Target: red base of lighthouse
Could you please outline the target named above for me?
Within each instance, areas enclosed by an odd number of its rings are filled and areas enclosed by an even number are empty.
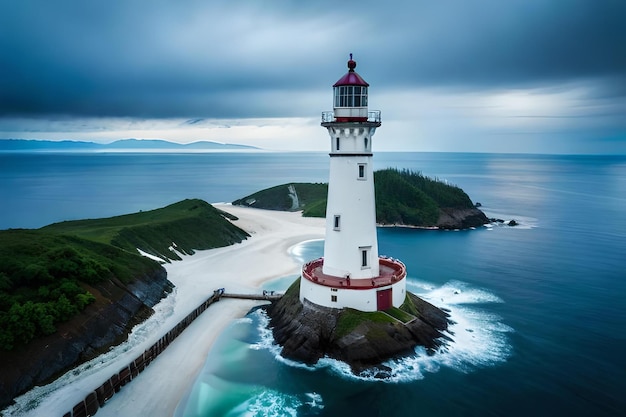
[[[376,277],[363,279],[353,279],[346,277],[340,277],[329,275],[323,273],[323,258],[316,259],[305,264],[302,269],[302,277],[316,284],[328,287],[359,290],[367,290],[380,287],[388,286],[402,280],[406,277],[406,268],[404,264],[398,260],[384,257],[379,257],[379,270],[380,274]]]

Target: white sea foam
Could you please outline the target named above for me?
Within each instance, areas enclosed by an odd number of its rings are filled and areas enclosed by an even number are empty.
[[[256,350],[261,350],[265,349],[271,352],[276,360],[289,366],[314,371],[316,367],[307,365],[307,364],[285,358],[280,354],[282,348],[274,341],[272,330],[269,327],[269,318],[265,311],[261,309],[257,309],[252,314],[256,316],[258,322],[259,342],[250,345],[250,348]]]
[[[305,401],[305,405],[309,406],[310,408],[314,408],[323,409],[324,407],[323,400],[321,395],[315,392],[310,392],[312,393],[305,393],[305,395],[308,401]]]
[[[320,410],[324,408],[322,396],[314,392],[301,395],[294,395],[282,393],[277,391],[264,389],[239,405],[229,412],[226,416],[265,417],[297,416],[304,407],[309,411],[315,409]]]
[[[302,404],[296,396],[283,394],[272,390],[265,390],[247,401],[244,405],[246,407],[246,411],[240,414],[236,408],[234,415],[254,417],[297,416],[297,410]]]
[[[530,229],[538,227],[538,219],[533,217],[523,216],[507,213],[500,213],[486,210],[482,209],[486,214],[488,218],[492,218],[501,219],[505,221],[502,223],[498,222],[494,222],[483,225],[489,229],[497,227],[510,227],[514,229]],[[515,220],[518,224],[515,226],[509,226],[508,224],[510,220]]]
[[[414,284],[409,280],[407,287],[422,298],[440,307],[446,307],[469,304],[498,303],[504,302],[498,296],[485,290],[471,288],[465,283],[458,281],[452,281],[447,283],[440,287],[436,287],[425,283],[421,284]]]
[[[446,333],[453,340],[444,342],[436,352],[430,354],[422,347],[416,347],[414,355],[384,362],[385,370],[374,370],[356,375],[352,372],[348,364],[328,357],[322,358],[314,367],[284,358],[280,355],[281,347],[274,342],[267,315],[261,310],[256,311],[259,327],[260,341],[250,347],[254,349],[268,349],[276,360],[290,366],[312,371],[324,369],[348,379],[389,382],[393,383],[414,381],[425,378],[426,374],[436,372],[443,367],[451,368],[461,372],[469,372],[478,367],[492,366],[505,361],[510,355],[511,348],[507,334],[514,330],[502,322],[498,315],[489,312],[482,307],[491,303],[503,303],[498,296],[485,290],[473,288],[464,282],[453,281],[440,286],[421,281],[410,281],[408,287],[422,298],[449,312],[451,323]]]

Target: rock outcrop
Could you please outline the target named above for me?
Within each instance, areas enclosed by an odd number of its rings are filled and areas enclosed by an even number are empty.
[[[126,339],[131,329],[153,313],[152,307],[173,289],[173,284],[168,280],[166,270],[159,266],[153,273],[137,278],[126,285],[115,278],[87,288],[96,298],[95,302],[87,307],[83,312],[67,322],[59,324],[57,332],[51,335],[37,339],[19,349],[2,353],[0,360],[0,406],[7,406],[12,399],[35,386],[47,383],[65,372],[94,357]]]
[[[322,307],[306,301],[302,304],[299,299],[299,281],[295,282],[285,294],[282,299],[267,308],[275,341],[282,346],[281,356],[309,364],[314,364],[321,358],[326,356],[347,362],[356,374],[366,370],[381,369],[380,364],[390,358],[413,354],[415,346],[423,346],[431,353],[448,338],[442,332],[448,327],[448,313],[408,292],[402,311],[406,311],[406,322],[384,312],[366,313],[351,309],[335,309]]]
[[[479,227],[490,222],[489,220],[483,212],[477,208],[441,208],[438,220],[437,221],[436,227],[440,229],[466,229],[474,227]]]

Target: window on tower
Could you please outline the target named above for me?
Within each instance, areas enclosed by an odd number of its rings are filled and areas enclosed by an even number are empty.
[[[340,138],[338,137],[336,137],[336,150],[339,151],[340,149]]]
[[[364,249],[361,250],[362,260],[362,267],[364,268],[368,267],[368,250]]]
[[[362,180],[366,179],[366,164],[358,164],[358,179]]]
[[[359,247],[359,249],[361,253],[361,269],[366,269],[370,268],[370,264],[369,260],[370,256],[371,246],[366,246],[364,247]]]
[[[340,220],[341,216],[339,215],[334,215],[334,223],[333,230],[338,231],[340,230]]]

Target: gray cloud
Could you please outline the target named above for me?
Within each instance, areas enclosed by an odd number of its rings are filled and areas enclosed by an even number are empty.
[[[340,3],[325,1],[309,5],[294,1],[276,3],[241,1],[215,5],[208,2],[124,1],[41,1],[5,2],[1,3],[0,52],[4,59],[0,71],[0,116],[42,116],[46,115],[209,118],[309,116],[309,101],[301,99],[323,92],[343,73],[348,52],[354,52],[362,75],[377,89],[444,88],[472,90],[520,86],[548,86],[573,80],[588,80],[594,94],[622,99],[626,94],[626,25],[626,2],[618,0],[576,0],[557,2],[538,0],[502,1],[498,0],[437,2],[413,1],[395,2],[384,6],[379,2]]]
[[[448,3],[439,2],[422,18],[431,22],[427,27],[420,27],[419,22],[412,31],[408,25],[398,29],[397,39],[406,38],[405,44],[420,55],[410,58],[410,75],[405,73],[402,82],[417,78],[428,82],[462,84],[476,83],[487,86],[494,84],[548,82],[565,79],[614,75],[623,75],[626,65],[623,43],[626,39],[626,31],[621,22],[626,13],[626,6],[623,2],[597,1],[546,2],[532,0],[520,2],[503,2],[495,1],[461,2],[451,9]]]

